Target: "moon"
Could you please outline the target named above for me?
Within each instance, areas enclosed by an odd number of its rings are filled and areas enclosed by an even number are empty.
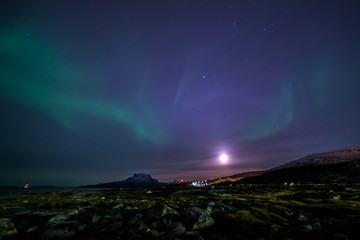
[[[222,164],[226,164],[228,160],[228,156],[225,154],[221,154],[219,158],[219,159]]]

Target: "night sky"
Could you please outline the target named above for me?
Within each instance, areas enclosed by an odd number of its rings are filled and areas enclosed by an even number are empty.
[[[294,0],[272,1],[191,0],[55,1],[9,1],[0,2],[0,185],[47,184],[70,186],[122,180],[137,172],[145,172],[162,181],[178,179],[191,180],[223,176],[246,171],[267,169],[311,153],[327,151],[360,144],[360,1],[314,1]],[[227,154],[229,158],[225,165],[219,161],[220,154]]]

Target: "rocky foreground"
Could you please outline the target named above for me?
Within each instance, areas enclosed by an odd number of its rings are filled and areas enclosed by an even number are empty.
[[[158,188],[135,190],[116,190],[96,192],[83,192],[79,191],[65,192],[54,192],[24,195],[20,198],[0,198],[0,239],[88,239],[241,239],[357,239],[360,234],[360,184],[299,184],[289,183],[256,185],[252,184],[239,184],[233,185],[229,183],[221,185],[211,186],[204,188],[193,188],[187,185],[177,185]]]

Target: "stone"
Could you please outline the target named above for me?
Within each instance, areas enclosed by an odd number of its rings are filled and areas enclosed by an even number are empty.
[[[50,224],[60,224],[64,223],[67,219],[68,221],[68,219],[70,217],[65,215],[61,213],[49,219],[48,222]]]
[[[183,226],[181,222],[173,222],[167,225],[167,226],[169,233],[172,237],[181,235],[185,233],[186,232],[186,228]]]
[[[36,226],[32,226],[34,227],[31,227],[25,232],[29,233],[34,232],[38,230],[38,227]]]
[[[131,219],[129,223],[137,224],[140,223],[141,219],[142,221],[143,215],[139,213],[137,214]]]
[[[123,220],[124,218],[124,214],[120,213],[113,215],[109,218],[114,221]]]
[[[109,215],[105,215],[102,219],[102,222],[105,223],[111,220],[112,218],[113,217]]]
[[[161,217],[162,213],[162,206],[158,205],[153,207],[152,208],[147,210],[144,214],[144,220],[147,221],[153,221]]]
[[[233,206],[222,203],[219,203],[218,206],[220,206],[229,211],[235,211],[238,209],[234,207]]]
[[[308,231],[312,231],[313,230],[311,225],[309,224],[307,225],[306,226],[305,224],[304,229]]]
[[[218,208],[217,208],[212,211],[213,214],[221,214],[226,212],[224,208],[222,207]]]
[[[71,210],[64,212],[60,213],[48,220],[48,223],[51,224],[61,224],[66,223],[68,219],[72,216],[78,215],[78,210],[74,209],[76,210]]]
[[[136,207],[128,206],[124,208],[124,210],[133,211],[133,210],[137,210],[139,208]]]
[[[133,227],[129,229],[123,233],[121,233],[118,237],[118,239],[125,239],[129,240],[136,239],[142,239],[144,238],[143,233],[138,227]]]
[[[124,204],[122,203],[120,203],[116,205],[112,208],[112,211],[111,209],[112,214],[116,214],[122,212],[123,208],[124,210]]]
[[[3,236],[14,235],[12,234],[17,234],[17,230],[14,224],[11,219],[7,218],[0,218],[0,239]]]
[[[82,214],[88,212],[90,210],[94,209],[95,206],[85,206],[87,207],[82,207],[77,210],[78,212],[78,214]]]
[[[143,223],[141,222],[138,228],[140,230],[147,232],[149,232],[151,229]]]
[[[315,222],[311,225],[313,230],[320,230],[322,227],[321,223],[319,222]]]
[[[202,234],[198,231],[188,231],[184,234],[187,236],[192,237],[198,237]]]
[[[308,218],[304,215],[300,213],[298,219],[299,221],[303,222],[308,221]]]
[[[115,221],[105,228],[101,230],[101,233],[109,233],[118,231],[123,225],[123,222],[121,221]]]
[[[71,216],[78,215],[78,210],[76,209],[68,211],[64,214],[67,216]]]
[[[120,203],[118,204],[112,208],[114,210],[117,209],[115,210],[120,209],[124,207],[123,203]]]
[[[350,239],[348,235],[347,234],[339,233],[335,233],[337,234],[333,234],[333,238],[334,237],[337,239],[349,240]]]
[[[93,215],[92,219],[92,223],[97,223],[101,218],[101,216],[99,216],[96,214],[94,215]]]
[[[291,216],[295,214],[293,212],[285,211],[285,213],[287,216]]]
[[[167,215],[180,215],[177,211],[170,207],[166,205],[163,205],[161,216],[161,217]]]
[[[214,225],[214,221],[209,212],[205,210],[198,207],[191,207],[193,208],[188,208],[186,211],[192,216],[195,221],[195,223],[192,230],[198,230],[210,227]]]
[[[75,232],[73,231],[71,231],[66,228],[46,228],[41,234],[41,239],[44,240],[55,240],[70,239],[75,237]]]
[[[150,209],[145,212],[144,217],[145,221],[151,221],[162,217],[166,215],[180,215],[177,211],[170,207],[165,204],[159,204]]]
[[[161,221],[155,221],[151,223],[150,226],[151,228],[156,229],[160,229],[163,225]]]
[[[78,231],[81,232],[86,230],[90,227],[89,226],[85,224],[82,224],[78,226]]]
[[[214,220],[210,217],[205,220],[201,221],[199,221],[194,224],[192,229],[195,230],[199,230],[203,229],[208,228],[214,225]]]
[[[114,200],[112,199],[106,199],[105,202],[106,205],[110,205],[114,203]]]
[[[150,235],[154,237],[158,238],[160,235],[157,230],[151,229],[149,232]]]
[[[332,198],[334,200],[340,200],[341,198],[341,196],[337,194],[338,195],[333,195]]]

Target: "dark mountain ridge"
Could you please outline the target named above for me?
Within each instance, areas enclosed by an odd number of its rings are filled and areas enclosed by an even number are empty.
[[[157,187],[166,185],[166,183],[161,183],[156,179],[152,178],[151,175],[143,173],[134,173],[133,176],[121,181],[118,181],[106,183],[101,183],[94,185],[90,185],[82,186],[80,187],[91,188],[138,188]]]
[[[353,182],[360,182],[360,147],[352,147],[350,148],[342,149],[325,153],[310,154],[297,160],[289,162],[281,166],[270,169],[260,176],[249,177],[236,181],[239,183],[269,183],[292,182],[315,183],[338,183],[342,182],[346,183]]]
[[[343,162],[351,161],[355,160],[360,159],[360,146],[355,146],[357,147],[352,147],[340,149],[333,151],[322,153],[316,153],[307,155],[299,159],[291,161],[287,163],[271,169],[267,171],[272,171],[282,169],[290,168],[299,167],[307,165],[318,165],[333,164]]]

